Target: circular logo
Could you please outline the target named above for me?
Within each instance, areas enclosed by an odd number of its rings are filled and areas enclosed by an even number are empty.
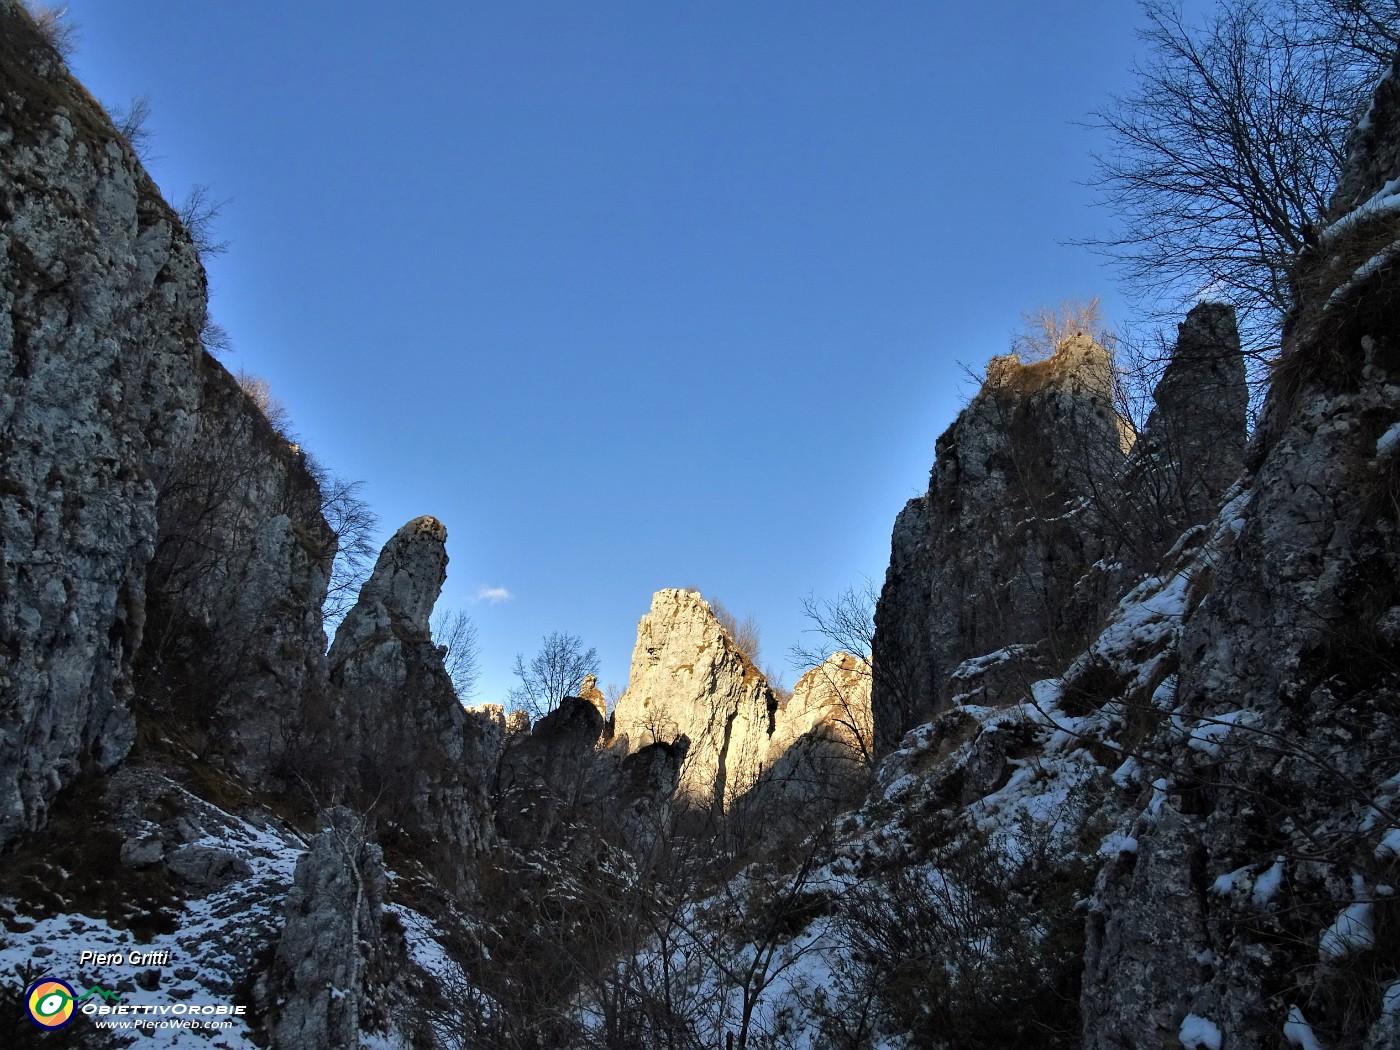
[[[65,982],[54,978],[46,977],[31,984],[26,992],[26,1006],[31,1020],[37,1025],[46,1029],[58,1029],[64,1027],[72,1021],[75,1013],[74,1001],[75,997],[72,987]]]

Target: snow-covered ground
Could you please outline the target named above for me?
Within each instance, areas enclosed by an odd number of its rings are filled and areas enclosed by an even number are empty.
[[[236,1006],[235,985],[247,971],[256,950],[272,941],[280,927],[282,902],[304,844],[292,834],[221,813],[219,833],[193,842],[232,854],[246,864],[251,872],[206,895],[180,902],[173,932],[140,940],[129,930],[115,928],[103,919],[76,913],[26,920],[22,902],[6,902],[16,913],[15,930],[0,930],[0,975],[13,982],[21,972],[58,978],[73,986],[80,996],[93,986],[119,991],[121,1006],[151,1008],[146,1012],[111,1017],[115,1021],[134,1020],[146,1026],[139,1032],[113,1027],[113,1035],[149,1047],[189,1046],[196,1038],[228,1050],[253,1048],[246,1023],[234,1015],[197,1018],[230,1024],[215,1030],[188,1028],[190,1006]],[[145,953],[170,952],[166,966],[80,964],[83,953]],[[156,970],[160,981],[150,990],[135,983],[138,973]],[[73,1026],[87,1026],[103,1018],[77,1018]],[[96,1009],[103,999],[95,996],[82,1005]]]
[[[1105,806],[1102,782],[1114,783],[1121,799],[1152,798],[1141,769],[1113,738],[1122,730],[1123,704],[1111,701],[1089,711],[1067,712],[1065,680],[1051,679],[1031,684],[1022,703],[1000,707],[965,705],[955,709],[974,723],[961,746],[939,759],[940,731],[936,722],[913,729],[876,775],[880,786],[862,810],[839,821],[840,840],[820,866],[794,874],[750,871],[712,898],[687,907],[664,960],[655,949],[640,964],[685,985],[702,1045],[722,1045],[725,1033],[738,1031],[747,1011],[751,1044],[811,1050],[823,1045],[819,1005],[840,1010],[841,976],[854,962],[837,917],[844,895],[866,893],[895,868],[927,881],[930,898],[956,910],[968,901],[957,871],[941,871],[931,859],[916,859],[929,834],[921,823],[932,810],[952,811],[936,797],[942,773],[969,764],[979,752],[1005,753],[1003,772],[984,794],[958,807],[953,842],[975,842],[1009,870],[1047,856],[1073,857],[1086,833],[1094,836],[1100,858],[1115,858],[1138,849],[1129,825],[1142,806]],[[1175,677],[1163,673],[1179,639],[1193,567],[1212,554],[1204,550],[1171,575],[1146,579],[1124,598],[1089,651],[1067,671],[1067,678],[1091,662],[1110,668],[1126,694],[1139,689],[1169,718],[1175,706]],[[790,889],[826,903],[796,930],[758,942],[744,941],[733,919],[751,898],[772,903]],[[1242,715],[1183,725],[1183,735],[1197,748],[1218,748]],[[1240,500],[1221,514],[1214,544],[1231,540]],[[1004,649],[964,664],[969,677],[1014,655]],[[896,1050],[903,1045],[901,1035],[872,1033],[875,1050]],[[1183,1033],[1197,1046],[1211,1046],[1211,1030],[1204,1022]],[[1022,747],[996,745],[996,734],[1030,742]],[[987,943],[963,945],[972,954],[996,950]],[[1272,872],[1257,880],[1266,887]]]

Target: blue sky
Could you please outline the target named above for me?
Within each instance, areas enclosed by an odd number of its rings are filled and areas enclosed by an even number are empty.
[[[218,223],[230,251],[210,262],[214,314],[235,341],[225,364],[267,377],[311,450],[338,474],[361,480],[387,535],[408,518],[430,512],[447,522],[451,563],[443,605],[468,609],[480,629],[484,676],[478,700],[503,699],[513,658],[556,629],[577,634],[600,651],[602,683],[625,683],[636,624],[658,587],[694,586],[759,619],[767,661],[782,666],[804,627],[799,603],[884,574],[895,513],[926,486],[936,438],[972,391],[963,371],[1004,350],[1024,308],[1101,293],[1113,321],[1126,314],[1104,261],[1064,242],[1109,228],[1087,187],[1096,134],[1075,124],[1128,84],[1139,12],[1126,0],[1067,3],[462,3],[69,0],[80,34],[73,69],[104,103],[150,97],[154,178],[176,203],[195,182],[230,200]]]

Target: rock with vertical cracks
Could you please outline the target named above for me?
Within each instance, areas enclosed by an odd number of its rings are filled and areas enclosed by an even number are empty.
[[[471,717],[461,708],[443,662],[443,652],[432,641],[428,620],[447,574],[446,527],[437,519],[426,515],[406,523],[386,544],[356,603],[338,629],[329,653],[331,702],[322,713],[318,731],[324,743],[322,780],[340,784],[345,797],[384,816],[392,832],[453,886],[470,887],[474,860],[492,838],[484,784],[494,760],[496,742],[483,719]]]
[[[967,659],[1014,645],[1036,644],[1048,665],[1063,664],[1081,643],[1099,610],[1095,598],[1077,587],[1087,567],[1099,560],[1104,544],[1088,509],[1098,495],[1109,490],[1124,458],[1125,431],[1114,406],[1111,357],[1107,351],[1081,332],[1066,339],[1050,359],[1025,365],[1013,354],[992,360],[982,389],[939,440],[927,493],[909,502],[895,523],[890,564],[876,613],[873,697],[875,752],[882,755],[897,745],[904,732],[931,716],[949,698],[951,675]]]

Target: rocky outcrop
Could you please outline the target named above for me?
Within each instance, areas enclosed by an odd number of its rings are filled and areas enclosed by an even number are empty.
[[[674,811],[674,802],[689,749],[689,739],[682,737],[676,741],[649,744],[629,754],[622,760],[611,798],[612,817],[622,840],[641,863],[650,864],[656,860],[655,851],[665,843]]]
[[[547,840],[557,823],[566,816],[595,808],[612,788],[614,762],[603,758],[598,749],[605,721],[594,702],[581,697],[565,697],[557,708],[545,715],[526,732],[517,732],[507,738],[500,758],[493,795],[496,825],[505,838],[520,846]]]
[[[759,671],[735,645],[703,598],[691,590],[663,590],[654,595],[650,612],[640,620],[629,684],[614,713],[613,751],[634,756],[653,744],[680,744],[679,793],[685,803],[728,812],[741,802],[747,811],[757,809],[777,820],[780,814],[800,823],[820,810],[851,800],[868,775],[873,752],[870,700],[870,667],[864,660],[839,652],[801,678],[786,703],[780,703]]]
[[[1179,327],[1177,343],[1153,395],[1154,407],[1135,443],[1116,409],[1110,354],[1081,333],[1065,340],[1051,359],[1026,366],[1014,355],[992,359],[983,388],[939,441],[928,494],[909,502],[895,524],[889,570],[876,614],[874,703],[877,753],[886,753],[912,725],[960,695],[965,702],[994,703],[1019,696],[1036,679],[1063,669],[1107,610],[1191,527],[1209,521],[1243,465],[1249,395],[1233,309],[1222,304],[1200,304]]]
[[[158,533],[155,554],[148,572],[148,627],[137,670],[138,713],[189,739],[208,742],[198,750],[200,762],[220,762],[254,788],[284,786],[292,771],[287,768],[301,741],[303,713],[327,680],[322,610],[337,539],[322,516],[320,488],[301,450],[273,427],[232,375],[206,354],[199,369],[200,397],[193,438],[176,452],[157,504]]]
[[[750,796],[776,819],[782,814],[808,826],[818,814],[852,802],[870,776],[873,746],[870,703],[871,667],[863,659],[840,651],[801,676],[786,703],[774,713],[774,731],[768,740],[761,779]]]
[[[356,603],[340,625],[328,655],[333,702],[320,710],[321,782],[340,785],[345,797],[364,807],[381,806],[435,873],[459,889],[471,886],[473,862],[492,838],[484,783],[493,766],[497,741],[489,719],[469,716],[460,705],[429,627],[429,618],[446,576],[446,527],[434,517],[423,516],[406,523],[386,544]]]
[[[651,744],[688,740],[688,753],[680,774],[679,791],[690,805],[723,810],[753,785],[762,770],[777,700],[762,674],[724,631],[705,600],[691,590],[659,590],[653,597],[650,612],[640,620],[627,690],[619,700],[614,715],[615,747],[628,754]]]
[[[1243,470],[1247,430],[1248,388],[1233,307],[1216,303],[1202,303],[1193,308],[1178,329],[1177,342],[1153,395],[1154,407],[1128,458],[1117,486],[1122,492],[1099,512],[1114,543],[1115,553],[1128,570],[1128,583],[1152,567],[1188,527],[1210,521],[1226,491]]]
[[[840,794],[845,786],[862,781],[868,773],[874,751],[874,728],[871,723],[871,669],[866,661],[847,652],[836,652],[798,679],[788,700],[777,710],[764,764],[764,779],[771,785],[784,784],[784,794],[806,795],[827,793]]]
[[[814,734],[820,734],[861,761],[868,762],[872,750],[871,737],[872,728],[869,699],[871,672],[869,664],[861,658],[845,652],[838,652],[800,677],[786,702],[781,704],[775,717],[775,726],[768,745],[768,763],[770,767],[791,751],[798,741]]]
[[[1393,265],[1378,264],[1371,246],[1353,254],[1323,231],[1324,250],[1300,262],[1300,301],[1253,446],[1232,547],[1214,568],[1212,586],[1184,628],[1172,723],[1149,744],[1165,757],[1155,799],[1134,828],[1139,864],[1108,866],[1100,876],[1090,922],[1083,1002],[1086,1047],[1120,1047],[1168,1040],[1190,1015],[1210,1021],[1222,1046],[1246,1049],[1278,1046],[1281,1034],[1295,1045],[1394,1046],[1393,997],[1396,957],[1388,932],[1400,918],[1394,902],[1396,802],[1394,741],[1400,729],[1400,565],[1397,561],[1397,445],[1400,433],[1400,294]],[[1400,103],[1394,71],[1380,90],[1336,200],[1330,229],[1346,228],[1354,246],[1400,242],[1395,210],[1353,210],[1400,175]],[[1198,729],[1182,742],[1182,724],[1210,727],[1207,738]]]
[[[0,490],[0,696],[0,847],[41,824],[52,797],[88,763],[106,769],[128,753],[136,729],[129,705],[134,657],[142,641],[146,614],[145,569],[155,550],[157,497],[177,450],[192,435],[199,396],[197,369],[206,302],[204,273],[190,239],[101,109],[71,77],[17,4],[0,2],[0,461],[5,465]]]
[[[1051,359],[1027,365],[1011,354],[991,361],[982,390],[938,441],[928,493],[909,502],[894,525],[890,565],[877,609],[873,662],[877,669],[873,695],[876,753],[889,752],[908,728],[928,717],[948,698],[950,674],[966,659],[1014,645],[1036,645],[1042,671],[1067,659],[1082,643],[1098,611],[1096,601],[1076,587],[1087,569],[1099,559],[1104,544],[1089,512],[1094,500],[1110,489],[1124,459],[1124,431],[1114,407],[1110,354],[1082,333],[1066,339]]]
[[[285,902],[285,922],[272,965],[261,991],[271,1012],[270,1034],[274,1050],[336,1050],[361,1045],[363,1032],[385,1028],[386,1017],[374,1008],[375,1001],[385,996],[384,986],[409,964],[401,930],[385,910],[387,884],[382,852],[369,838],[363,819],[343,808],[329,812],[326,825],[297,864],[294,881]]]
[[[586,675],[579,689],[578,696],[592,706],[598,713],[601,719],[606,720],[608,716],[607,701],[602,691],[598,688],[596,675],[590,673]]]

